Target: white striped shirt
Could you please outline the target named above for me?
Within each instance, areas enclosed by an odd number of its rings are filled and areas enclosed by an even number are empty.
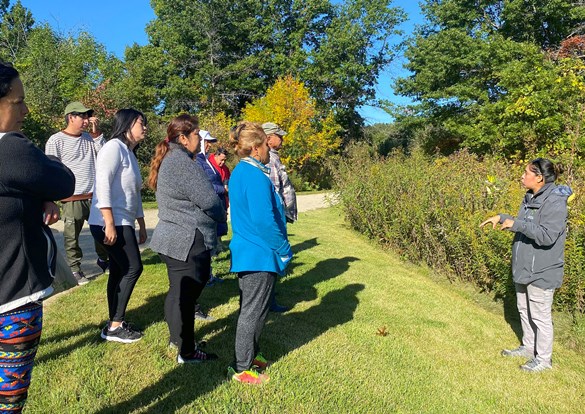
[[[91,192],[94,186],[96,170],[95,168],[97,153],[105,143],[103,134],[94,139],[85,131],[78,137],[66,134],[62,130],[50,137],[45,146],[45,153],[56,157],[73,172],[76,180],[74,195],[86,194]]]

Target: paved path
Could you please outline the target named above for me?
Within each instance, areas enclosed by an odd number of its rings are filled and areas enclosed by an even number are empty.
[[[102,271],[96,264],[97,256],[95,252],[93,238],[90,233],[87,223],[86,223],[80,235],[80,245],[84,255],[82,262],[82,270],[90,277]],[[331,193],[320,193],[318,194],[307,194],[297,196],[298,208],[299,212],[303,212],[330,206],[332,202]],[[149,240],[158,221],[158,209],[145,210],[145,221]],[[58,246],[62,252],[63,240],[62,232],[64,222],[60,221],[51,226]],[[145,245],[141,246],[142,249],[148,246],[148,240]]]

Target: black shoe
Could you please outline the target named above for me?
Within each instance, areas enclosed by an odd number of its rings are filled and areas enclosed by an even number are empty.
[[[270,307],[269,309],[271,312],[282,313],[289,311],[290,309],[289,307],[283,306],[276,303],[273,303]]]
[[[194,314],[195,319],[205,320],[208,321],[212,321],[216,320],[215,318],[206,313],[200,308],[196,310]]]
[[[77,282],[77,283],[79,286],[87,284],[91,281],[90,280],[86,278],[83,272],[81,271],[77,272],[73,272],[73,275]]]
[[[207,344],[207,340],[203,340],[198,342],[196,340],[194,344],[195,348],[196,349],[200,349],[204,348]],[[172,341],[169,341],[169,348],[174,349],[178,349],[178,344]]]
[[[102,329],[101,336],[105,340],[124,343],[132,343],[138,341],[142,338],[143,334],[141,332],[133,330],[128,324],[123,323],[113,330],[110,330],[107,325]]]
[[[143,329],[142,329],[138,327],[133,324],[129,323],[125,321],[122,321],[122,326],[124,326],[126,328],[139,333],[142,335],[144,334]]]
[[[109,271],[109,261],[98,258],[96,262],[97,266],[101,268],[103,273],[108,273]]]
[[[219,359],[218,355],[213,353],[208,353],[197,349],[192,353],[183,357],[180,353],[177,357],[177,361],[179,364],[190,363],[197,363],[210,361]]]

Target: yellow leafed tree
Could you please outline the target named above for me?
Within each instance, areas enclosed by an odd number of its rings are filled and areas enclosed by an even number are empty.
[[[218,146],[229,147],[229,134],[230,128],[236,125],[236,120],[222,112],[213,114],[206,112],[202,112],[198,114],[200,130],[201,129],[209,131],[212,136],[218,139]]]
[[[302,82],[291,76],[287,76],[277,80],[264,96],[248,104],[242,112],[243,119],[257,123],[272,122],[277,124],[287,132],[283,142],[283,147],[280,153],[282,162],[286,165],[287,169],[301,176],[306,181],[312,184],[319,184],[323,170],[323,162],[327,156],[336,152],[342,143],[338,133],[341,128],[335,121],[332,111],[326,114],[319,113],[314,99],[310,97],[309,91]]]

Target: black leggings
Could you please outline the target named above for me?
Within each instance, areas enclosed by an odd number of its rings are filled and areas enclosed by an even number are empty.
[[[95,240],[106,248],[109,254],[110,270],[107,288],[107,294],[109,310],[109,321],[120,322],[124,321],[126,308],[135,285],[143,270],[143,267],[134,228],[126,225],[122,226],[116,226],[117,239],[114,245],[110,246],[104,244],[105,233],[102,226],[95,225],[91,225],[90,230]]]
[[[211,260],[211,251],[206,249],[204,244],[203,235],[197,230],[194,242],[189,251],[186,261],[177,260],[163,254],[158,254],[167,267],[169,282],[169,290],[164,305],[165,318],[169,328],[171,342],[177,344],[181,355],[188,355],[194,351],[194,315],[196,302],[209,279]]]

